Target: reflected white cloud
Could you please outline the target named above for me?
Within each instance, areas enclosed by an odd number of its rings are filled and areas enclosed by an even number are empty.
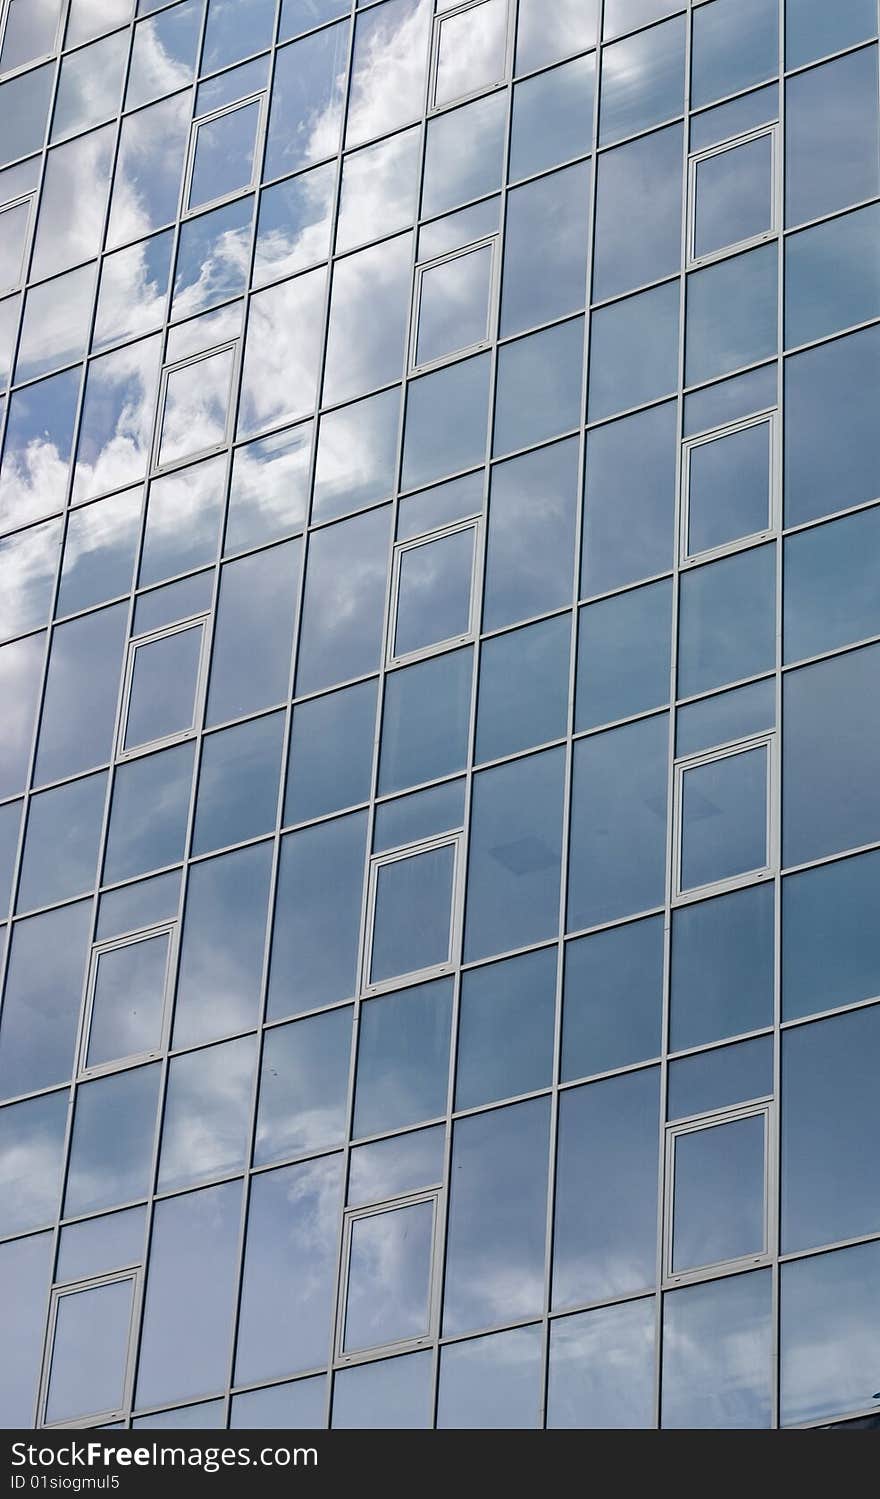
[[[111,171],[115,129],[108,125],[50,151],[47,160],[36,231],[31,272],[32,277],[47,276],[95,256],[100,250]]]
[[[334,272],[323,393],[325,404],[342,401],[401,377],[407,326],[412,252],[412,234],[406,234],[337,262]]]
[[[155,337],[125,347],[92,361],[88,373],[74,477],[73,496],[75,502],[128,486],[143,476],[148,460],[158,379],[161,338]]]
[[[239,418],[239,434],[254,432],[269,426],[282,424],[310,414],[315,402],[324,302],[325,271],[321,268],[256,294],[251,300],[246,338]]]
[[[207,450],[223,442],[226,435],[229,399],[235,349],[226,349],[170,372],[167,379],[158,460],[163,465]]]
[[[502,80],[505,72],[508,13],[507,0],[485,0],[481,4],[460,14],[447,17],[440,23],[437,50],[436,105],[441,105]]]
[[[48,522],[0,541],[0,639],[18,634],[46,623],[51,603],[51,589],[57,562],[62,522],[58,520]]]
[[[144,236],[174,218],[177,212],[192,106],[191,92],[187,91],[127,117],[123,122],[115,176],[107,241],[110,248]]]
[[[159,1189],[169,1189],[235,1169],[243,1164],[255,1053],[255,1037],[244,1038],[176,1059],[171,1065],[159,1174]]]
[[[161,325],[164,319],[169,276],[172,241],[171,231],[108,255],[103,261],[92,348],[99,350],[119,340],[151,331]]]
[[[415,128],[346,157],[343,169],[336,246],[337,252],[354,248],[375,238],[409,226],[414,220],[417,200],[420,132]]]
[[[359,14],[357,18],[346,136],[346,146],[388,133],[422,113],[432,18],[430,0],[385,0],[384,4]]]
[[[15,374],[17,381],[30,379],[82,357],[88,335],[96,266],[91,264],[70,272],[42,285],[31,288],[27,295]]]
[[[324,259],[329,255],[333,200],[335,191],[335,164],[330,163],[264,190],[261,199],[258,234],[254,260],[253,281],[255,286],[286,276]]]

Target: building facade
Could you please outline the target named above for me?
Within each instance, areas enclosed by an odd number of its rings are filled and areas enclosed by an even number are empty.
[[[0,1032],[0,1423],[6,1426],[263,1427],[747,1427],[876,1424],[880,1410],[880,1002],[880,153],[876,0],[142,0],[6,0],[0,6],[0,934],[3,950]]]

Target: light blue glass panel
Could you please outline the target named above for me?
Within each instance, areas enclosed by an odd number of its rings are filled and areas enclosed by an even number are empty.
[[[335,693],[300,703],[294,711],[289,750],[287,789],[284,807],[284,823],[304,821],[366,801],[370,792],[378,683],[372,679]]]
[[[492,470],[484,593],[483,628],[491,631],[525,618],[570,605],[573,590],[572,559],[576,521],[578,448],[576,440],[569,440],[500,464]]]
[[[490,362],[488,354],[482,354],[438,370],[412,382],[408,385],[401,485],[406,489],[429,484],[448,475],[481,463],[485,460],[488,413]]]
[[[476,746],[476,761],[496,759],[564,736],[567,724],[571,619],[569,613],[484,641],[481,651]]]
[[[880,932],[874,918],[880,887],[880,852],[872,852],[789,877],[782,884],[782,1002],[784,1019],[791,1019],[880,995]]]
[[[666,580],[592,604],[579,612],[576,731],[592,728],[664,705],[670,696],[672,604],[672,584]]]
[[[518,73],[526,72],[569,54],[582,51],[596,43],[598,11],[596,0],[559,0],[549,11],[542,0],[520,0],[517,19],[516,56],[516,69]]]
[[[716,1048],[669,1063],[667,1117],[671,1120],[709,1112],[770,1095],[773,1091],[773,1041],[771,1037],[760,1037],[730,1046]]]
[[[668,403],[589,432],[587,444],[581,571],[581,596],[596,595],[673,567],[677,445],[676,404]]]
[[[878,65],[876,44],[795,76],[786,84],[786,224],[803,223],[877,194],[880,183],[880,163],[876,149],[878,122]]]
[[[390,507],[385,506],[313,533],[309,541],[296,681],[297,694],[309,693],[375,670],[379,664],[384,613]]]
[[[593,116],[596,66],[594,55],[577,58],[549,72],[540,74],[517,85],[513,95],[510,160],[509,173],[512,180],[533,175],[588,152],[592,145]],[[522,43],[522,18],[520,24],[520,43]]]
[[[500,329],[503,336],[545,322],[581,308],[585,301],[586,251],[586,231],[590,189],[590,164],[586,163],[569,167],[512,191],[508,199],[505,239]]]
[[[193,838],[193,852],[197,854],[273,831],[276,823],[284,718],[284,714],[274,714],[236,726],[204,739]]]
[[[16,906],[18,911],[38,908],[85,892],[95,886],[98,849],[108,773],[102,772],[57,787],[32,798],[29,807]]]
[[[771,1425],[771,1272],[764,1270],[685,1288],[667,1294],[664,1307],[661,1426],[668,1428],[703,1429],[765,1429]]]
[[[254,1152],[256,1166],[343,1143],[346,1131],[349,1064],[353,1010],[346,1006],[289,1025],[273,1028],[266,1033],[260,1078],[260,1096]]]
[[[688,279],[686,337],[686,383],[692,385],[770,356],[777,349],[777,304],[778,252],[774,243],[759,248],[692,273]]]
[[[276,1019],[348,998],[354,992],[358,959],[367,815],[360,813],[290,835],[282,841],[269,979],[268,1018]]]
[[[552,1321],[551,1326],[547,1427],[596,1430],[649,1428],[654,1425],[654,1361],[655,1307],[653,1298],[645,1298]]]
[[[463,770],[466,764],[471,706],[472,672],[472,647],[445,653],[390,674],[386,681],[379,774],[379,793],[384,794]]]
[[[880,488],[880,436],[871,392],[880,376],[880,328],[873,327],[799,354],[786,362],[784,471],[785,524],[793,525],[876,498]]]
[[[353,1134],[363,1136],[404,1127],[444,1114],[447,1100],[452,1004],[452,980],[444,978],[369,1000],[362,1007],[359,1034]]]
[[[876,1351],[880,1330],[880,1310],[876,1293],[880,1262],[880,1245],[875,1241],[784,1265],[781,1280],[781,1423],[787,1426],[866,1409],[874,1411],[876,1402]]]
[[[89,902],[80,902],[15,924],[12,932],[2,1018],[0,1022],[0,1096],[8,1097],[40,1089],[65,1080],[71,1074],[89,937]]]
[[[437,1420],[437,1429],[534,1429],[540,1422],[542,1339],[540,1326],[522,1328],[445,1346],[441,1354]]]
[[[104,863],[104,882],[112,883],[178,862],[183,855],[193,767],[193,744],[182,744],[119,767],[116,775]]]
[[[272,853],[271,843],[263,843],[191,866],[188,882],[173,1032],[173,1045],[179,1048],[245,1029],[256,1022],[259,1007]]]
[[[775,545],[752,549],[687,572],[682,580],[679,610],[678,691],[681,696],[695,695],[772,669],[775,663]]]
[[[610,929],[566,944],[565,957],[561,1077],[564,1082],[656,1057],[661,1049],[663,974],[663,921],[659,916],[644,921]]]
[[[338,148],[344,96],[349,27],[345,24],[318,32],[278,52],[274,76],[268,126],[264,178],[270,179],[309,165],[335,153]]]
[[[873,0],[840,0],[831,8],[821,0],[787,0],[786,13],[786,67],[791,68],[797,67],[877,35],[878,17]]]
[[[676,125],[599,156],[596,213],[596,238],[593,273],[593,298],[601,301],[678,271],[681,261],[681,221],[683,126]]]
[[[210,725],[281,702],[287,697],[301,543],[291,542],[226,564],[221,573],[206,718]]]
[[[799,533],[785,543],[784,602],[785,661],[809,657],[878,633],[880,629],[880,576],[877,558],[880,545],[880,509],[872,509]]]
[[[584,319],[577,318],[502,346],[499,351],[495,419],[493,434],[493,454],[499,455],[546,440],[578,426],[580,420],[584,330]]]
[[[455,1108],[464,1109],[546,1088],[552,1082],[557,951],[555,947],[469,971],[463,977],[458,1033]]]
[[[769,754],[766,746],[722,757],[684,770],[681,784],[681,889],[687,890],[762,869],[769,863],[768,798]]]
[[[151,1184],[154,1140],[161,1073],[160,1063],[113,1073],[78,1088],[64,1204],[65,1216],[72,1216],[96,1211],[148,1195]]]
[[[49,1223],[57,1216],[62,1179],[64,1140],[68,1109],[68,1091],[64,1090],[14,1104],[0,1110],[0,1177],[2,1181],[2,1209],[0,1213],[0,1231],[5,1236]]]
[[[680,909],[673,914],[670,1038],[674,1050],[692,1047],[773,1024],[773,1001],[774,910],[772,884],[763,884]]]
[[[601,308],[592,315],[588,418],[592,422],[636,406],[660,399],[673,391],[677,382],[679,329],[679,284],[677,280]]]
[[[45,1325],[45,1292],[51,1272],[53,1234],[13,1240],[0,1246],[0,1292],[7,1356],[0,1367],[0,1418],[6,1428],[27,1428],[33,1419],[33,1411],[40,1374]]]
[[[311,1378],[262,1388],[233,1396],[229,1424],[231,1429],[263,1430],[303,1430],[321,1428],[325,1426],[326,1382],[324,1375]]]
[[[332,1425],[334,1429],[395,1430],[428,1428],[432,1426],[433,1405],[433,1371],[431,1353],[427,1351],[399,1358],[364,1364],[337,1372],[334,1383]]]
[[[698,108],[718,98],[741,91],[776,74],[778,67],[779,16],[777,0],[712,0],[711,4],[700,7],[693,17],[691,107]]]
[[[880,256],[876,253],[880,230],[880,206],[870,206],[819,225],[786,239],[786,344],[796,345],[820,338],[846,327],[871,320],[880,314]]]
[[[681,114],[684,106],[685,64],[685,21],[677,17],[662,24],[621,41],[603,50],[599,138],[602,145],[633,135]]]

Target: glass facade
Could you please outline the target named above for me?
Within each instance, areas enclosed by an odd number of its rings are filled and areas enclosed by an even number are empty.
[[[876,1422],[880,1365],[880,1187],[874,1142],[880,1069],[880,422],[880,104],[875,0],[0,0],[0,1298],[0,1425],[176,1427],[774,1427]]]

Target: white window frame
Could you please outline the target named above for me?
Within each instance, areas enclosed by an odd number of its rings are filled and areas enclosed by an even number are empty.
[[[687,268],[708,265],[733,255],[747,248],[756,246],[774,239],[779,232],[780,142],[778,121],[760,126],[690,155],[688,161],[687,252]],[[766,136],[770,138],[771,148],[770,180],[769,184],[771,213],[769,228],[701,255],[696,254],[697,197],[698,168],[703,162],[745,146]]]
[[[210,209],[238,199],[254,189],[260,175],[267,122],[267,108],[268,90],[263,88],[197,116],[191,121],[183,184],[180,216],[182,220],[199,216]],[[252,104],[258,104],[257,122],[255,131],[252,170],[249,182],[217,197],[200,202],[197,206],[191,206],[190,202],[199,132],[201,127]]]
[[[486,83],[463,94],[450,97],[438,103],[437,94],[439,74],[441,30],[444,22],[490,2],[490,0],[465,0],[465,3],[439,8],[433,18],[429,67],[429,87],[428,110],[429,115],[483,95],[506,83],[510,73],[512,45],[511,6],[506,0],[506,21],[505,40],[500,75]]]
[[[379,1357],[429,1346],[436,1336],[439,1323],[443,1224],[444,1215],[441,1210],[444,1187],[438,1187],[422,1190],[368,1205],[344,1209],[335,1332],[335,1363],[344,1366],[373,1361]],[[346,1351],[344,1347],[350,1274],[352,1227],[355,1221],[377,1216],[417,1205],[423,1202],[433,1203],[433,1218],[429,1272],[427,1330],[422,1334],[388,1343],[371,1345],[367,1348]]]
[[[459,944],[464,867],[462,830],[456,830],[373,854],[370,858],[367,881],[360,991],[365,996],[381,994],[447,974],[453,969]],[[453,860],[449,920],[449,938],[446,959],[425,968],[410,970],[374,982],[370,978],[374,939],[379,873],[383,867],[451,846],[453,850]]]
[[[500,274],[499,233],[494,233],[460,246],[443,254],[416,264],[414,271],[409,359],[410,373],[421,373],[441,367],[486,348],[492,343],[496,333],[499,299],[498,294]],[[490,252],[490,266],[488,282],[486,329],[484,337],[428,360],[418,361],[418,350],[424,273],[487,248]]]
[[[774,408],[754,414],[684,440],[682,447],[679,543],[679,561],[683,569],[743,550],[775,536],[779,528],[781,511],[781,449],[778,410]],[[691,461],[694,451],[749,429],[768,425],[769,498],[767,526],[700,552],[689,551]]]
[[[53,45],[49,51],[37,55],[23,63],[7,68],[0,67],[0,80],[26,71],[54,58],[61,47],[62,34],[65,24],[67,7],[63,0],[58,0],[58,14]],[[12,8],[12,0],[0,0],[0,57],[1,59],[6,36],[7,27]],[[29,0],[23,0],[26,5]]]
[[[177,952],[178,922],[173,919],[93,944],[90,955],[80,1040],[78,1050],[78,1077],[89,1079],[143,1064],[162,1055],[168,1043],[172,1007],[171,999]],[[162,996],[162,1011],[159,1037],[156,1047],[145,1052],[133,1053],[104,1062],[89,1065],[88,1056],[100,960],[104,954],[136,945],[163,936],[168,937]]]
[[[5,214],[27,204],[26,223],[17,278],[5,286],[0,285],[0,298],[20,291],[25,281],[25,268],[34,222],[34,212],[37,194],[35,189],[29,192],[23,193],[0,204],[0,237],[3,233],[3,218]]]
[[[230,442],[233,424],[233,393],[235,386],[238,364],[237,353],[241,337],[236,337],[163,365],[160,376],[158,405],[153,446],[151,472],[156,476],[188,465],[202,458],[225,451]],[[232,355],[226,399],[226,415],[223,436],[210,446],[161,461],[161,452],[169,381],[170,377],[185,368],[196,365],[212,357],[231,351]]]
[[[775,1235],[776,1197],[774,1152],[772,1148],[773,1099],[767,1097],[726,1109],[708,1112],[666,1125],[664,1146],[663,1283],[668,1287],[721,1278],[739,1270],[746,1270],[767,1264],[771,1258]],[[729,1260],[718,1261],[677,1271],[673,1270],[676,1145],[680,1137],[753,1117],[761,1117],[764,1121],[763,1219],[764,1223],[764,1244],[762,1250]]]
[[[40,1429],[82,1429],[124,1418],[131,1403],[135,1365],[135,1343],[134,1330],[138,1324],[142,1295],[143,1269],[141,1263],[108,1273],[52,1287],[48,1323],[41,1373],[37,1424]],[[53,1422],[46,1419],[56,1335],[59,1303],[66,1296],[100,1288],[121,1281],[132,1281],[131,1309],[123,1385],[123,1402],[118,1408]]]
[[[481,516],[474,516],[395,543],[393,549],[386,662],[388,666],[397,666],[428,658],[473,640],[476,632],[481,585]],[[404,555],[464,531],[473,531],[473,552],[470,583],[470,606],[467,630],[408,652],[396,653],[401,577]]]
[[[714,894],[737,889],[757,882],[774,872],[777,841],[778,804],[776,790],[776,730],[770,730],[677,760],[674,766],[673,801],[672,876],[672,903],[687,903]],[[682,881],[684,778],[689,771],[756,750],[764,750],[766,765],[766,860],[764,864],[738,874],[702,885],[683,888]]]
[[[116,744],[116,760],[122,762],[137,758],[158,748],[168,746],[191,739],[197,732],[204,699],[208,672],[208,628],[210,617],[208,613],[201,613],[183,620],[131,638],[128,643]],[[193,705],[193,722],[189,728],[127,748],[125,744],[137,651],[167,637],[194,629],[201,630],[200,650]]]

